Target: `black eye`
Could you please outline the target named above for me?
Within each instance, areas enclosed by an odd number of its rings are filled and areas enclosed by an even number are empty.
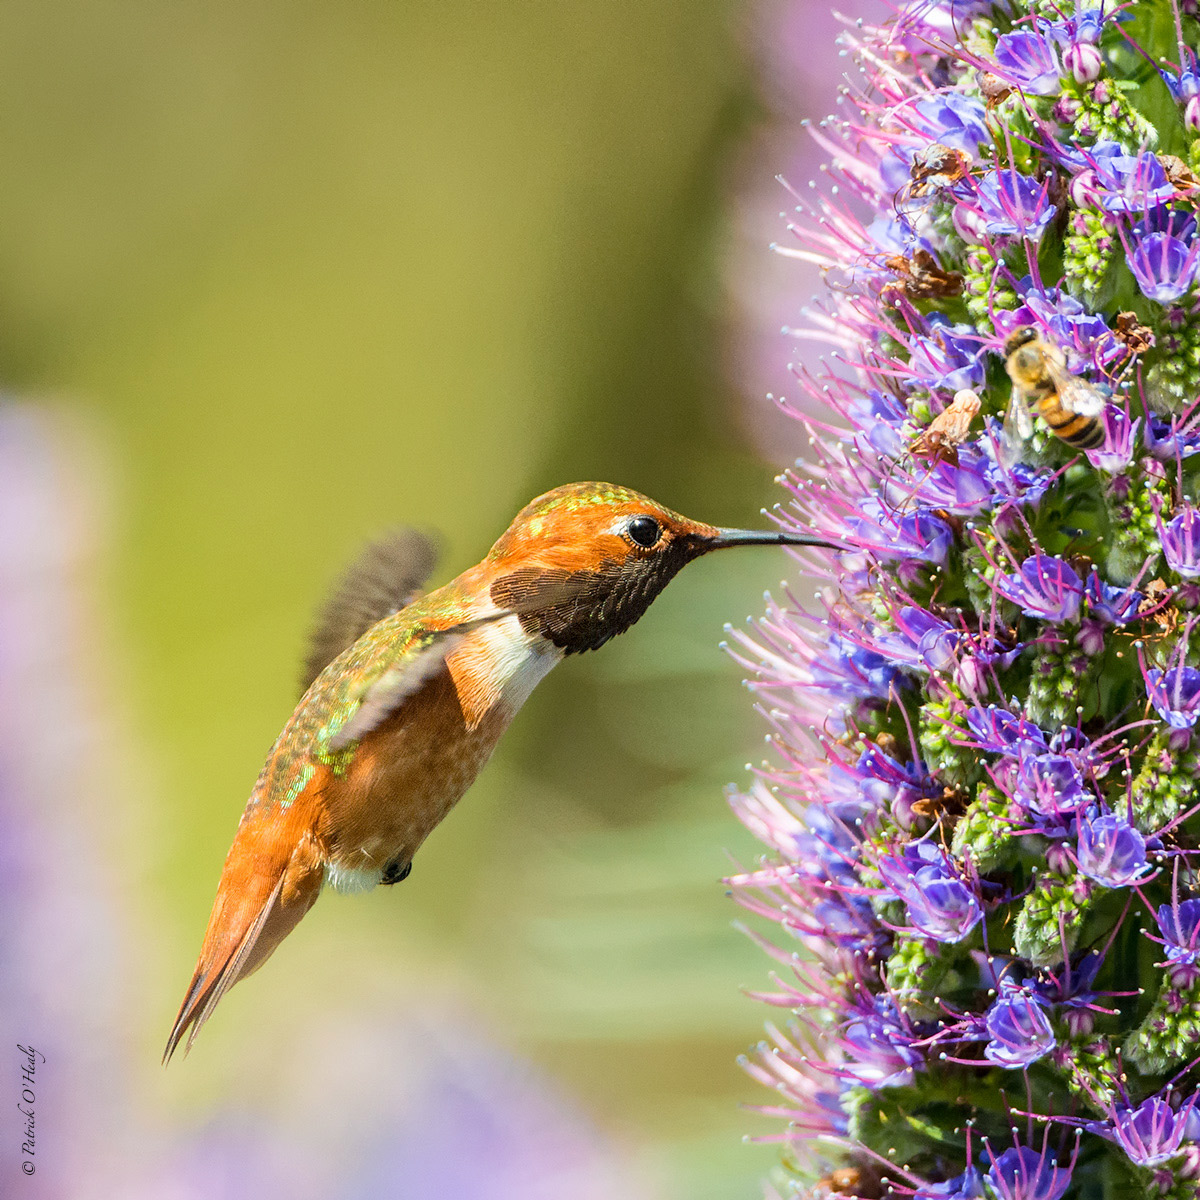
[[[626,528],[629,538],[637,545],[643,548],[651,548],[659,541],[661,534],[661,528],[657,520],[649,516],[639,516],[631,519]]]

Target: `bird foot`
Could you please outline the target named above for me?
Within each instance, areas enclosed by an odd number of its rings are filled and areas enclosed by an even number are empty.
[[[411,874],[412,865],[411,861],[403,861],[398,858],[389,862],[386,866],[379,882],[383,885],[393,885],[403,881]]]

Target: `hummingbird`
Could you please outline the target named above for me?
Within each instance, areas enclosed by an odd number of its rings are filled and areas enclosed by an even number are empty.
[[[165,1047],[165,1064],[186,1036],[187,1050],[228,989],[260,967],[312,906],[325,885],[350,894],[403,881],[418,849],[473,782],[508,725],[541,679],[564,657],[597,649],[635,623],[681,567],[708,552],[738,545],[844,546],[803,533],[725,529],[694,522],[627,488],[589,481],[558,487],[526,504],[483,560],[437,590],[419,594],[436,558],[428,538],[407,529],[371,546],[350,566],[319,616],[302,677],[302,697],[274,744],[251,793],[227,857],[197,965]]]

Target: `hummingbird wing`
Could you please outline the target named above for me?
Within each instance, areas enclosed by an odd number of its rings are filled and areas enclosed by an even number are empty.
[[[377,664],[368,677],[360,677],[339,706],[341,711],[325,727],[323,740],[325,752],[338,753],[374,728],[429,679],[471,631],[487,623],[511,615],[505,612],[495,612],[439,630],[416,630],[400,652]]]
[[[368,545],[342,575],[332,593],[318,612],[301,678],[301,693],[305,692],[324,668],[378,622],[410,604],[429,577],[436,563],[437,550],[431,538],[412,529],[404,528],[393,531]]]

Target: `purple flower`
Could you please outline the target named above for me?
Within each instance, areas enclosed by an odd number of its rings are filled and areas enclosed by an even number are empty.
[[[1168,462],[1200,453],[1200,423],[1191,416],[1184,418],[1174,417],[1169,419],[1152,412],[1147,414],[1147,420],[1145,437],[1146,447],[1154,457]]]
[[[1091,809],[1078,823],[1077,858],[1080,872],[1109,888],[1129,886],[1151,871],[1146,855],[1146,844],[1143,836],[1125,820],[1111,813]]]
[[[1095,799],[1072,759],[1060,754],[1022,755],[1015,777],[1012,794],[1029,812],[1054,817],[1073,812]]]
[[[1181,47],[1183,63],[1178,73],[1161,70],[1161,75],[1176,102],[1183,104],[1183,116],[1185,128],[1193,134],[1200,130],[1200,76],[1197,72],[1197,61],[1195,52],[1189,47]]]
[[[1077,83],[1093,82],[1100,75],[1103,65],[1103,59],[1099,48],[1105,17],[1103,6],[1098,9],[1085,9],[1053,27],[1067,42],[1063,55],[1063,67],[1071,73]]]
[[[1028,93],[1035,95],[1053,95],[1060,91],[1063,72],[1056,38],[1048,32],[1036,32],[1022,29],[1000,36],[996,43],[996,61],[999,74]]]
[[[923,1185],[914,1192],[911,1200],[983,1200],[987,1195],[984,1184],[983,1177],[977,1168],[971,1166],[966,1172],[952,1179],[939,1183]]]
[[[990,143],[991,137],[987,126],[986,109],[977,98],[954,92],[942,92],[934,96],[920,101],[915,105],[916,125],[921,133],[929,140],[976,157],[980,146]]]
[[[889,658],[910,667],[931,671],[947,670],[954,662],[954,651],[960,636],[947,623],[922,609],[912,606],[904,606],[895,615],[896,633],[888,635],[881,647]]]
[[[983,911],[974,885],[948,855],[930,842],[923,841],[910,844],[897,852],[881,856],[877,865],[882,879],[889,890],[906,904],[910,923],[921,934],[940,941],[956,943],[966,938],[982,918]]]
[[[953,325],[938,313],[930,322],[930,336],[915,337],[912,341],[909,368],[914,378],[930,387],[952,392],[981,386],[985,377],[982,343],[971,326]]]
[[[975,707],[968,710],[967,725],[975,740],[975,744],[979,749],[994,753],[1014,753],[1021,749],[1027,749],[1035,753],[1047,750],[1047,744],[1044,733],[1023,715],[1019,717],[1005,710],[989,704],[986,708]]]
[[[900,514],[873,500],[862,505],[863,516],[849,521],[850,540],[884,559],[940,563],[945,560],[954,541],[953,532],[945,522],[931,513]]]
[[[813,662],[810,686],[827,692],[832,699],[845,703],[865,698],[887,698],[898,673],[894,666],[877,653],[834,636],[830,639],[825,652]]]
[[[1107,624],[1123,625],[1136,618],[1143,595],[1134,589],[1113,587],[1103,581],[1094,570],[1087,580],[1085,591],[1089,612],[1100,620]]]
[[[1185,295],[1195,284],[1200,264],[1200,242],[1186,243],[1179,238],[1166,233],[1152,233],[1138,240],[1127,258],[1127,263],[1142,293],[1150,299],[1162,304],[1170,303]]]
[[[1038,995],[1007,980],[1002,980],[999,995],[988,1010],[985,1019],[985,1026],[989,1041],[983,1052],[989,1061],[1005,1067],[1025,1067],[1041,1058],[1055,1048],[1057,1041],[1044,1010],[1044,1001]]]
[[[1025,559],[1017,573],[999,575],[996,580],[996,591],[1019,606],[1026,616],[1060,624],[1072,623],[1077,617],[1084,588],[1077,574],[1066,562],[1053,556],[1036,555]]]
[[[1200,985],[1200,837],[1193,743],[1200,747],[1200,511],[1194,458],[1200,449],[1200,207],[1194,160],[1154,71],[1162,65],[1181,105],[1200,118],[1200,72],[1192,50],[1170,50],[1179,23],[1191,41],[1198,0],[1081,0],[1077,3],[898,0],[895,21],[846,23],[842,45],[867,78],[843,91],[837,113],[811,132],[830,160],[811,188],[793,191],[787,221],[827,285],[794,333],[793,395],[779,406],[800,416],[813,461],[785,472],[792,527],[819,530],[849,546],[817,578],[817,603],[802,616],[808,581],[789,584],[789,606],[774,609],[753,685],[770,725],[771,756],[733,806],[776,859],[734,880],[738,901],[781,929],[772,1002],[793,1015],[807,1063],[781,1054],[770,1111],[793,1124],[782,1136],[795,1155],[861,1168],[870,1188],[932,1200],[1057,1200],[1128,1187],[1173,1194],[1200,1177],[1200,1116],[1186,1104],[1196,1090],[1194,993]],[[1088,443],[1015,438],[1004,417],[1016,392],[1041,387],[1005,349],[1023,325],[1061,354],[1065,373],[1110,389]],[[807,1134],[831,1128],[836,1100],[812,1112],[807,1068],[841,1098],[845,1155]],[[980,401],[969,422],[949,398],[968,387]],[[1067,380],[1050,380],[1070,408]],[[948,1094],[964,1118],[946,1120]]]
[[[890,1002],[881,998],[873,1007],[864,1011],[855,1010],[840,1030],[840,1042],[849,1059],[844,1069],[855,1081],[870,1089],[901,1087],[912,1082],[915,1068],[923,1063],[923,1055],[910,1045],[911,1039]]]
[[[1165,671],[1154,668],[1146,670],[1144,674],[1148,698],[1160,717],[1173,729],[1192,729],[1200,717],[1200,670],[1179,665]]]
[[[1130,155],[1119,144],[1112,142],[1098,142],[1092,149],[1090,156],[1099,193],[1099,205],[1106,212],[1114,214],[1144,213],[1173,198],[1175,189],[1168,179],[1161,163],[1153,152],[1143,151],[1136,155]]]
[[[1200,510],[1186,504],[1164,528],[1160,520],[1159,527],[1164,557],[1171,569],[1183,577],[1192,578],[1200,576]]]
[[[1160,1096],[1153,1096],[1134,1108],[1113,1109],[1110,1113],[1110,1130],[1105,1133],[1123,1148],[1132,1162],[1141,1167],[1154,1167],[1162,1165],[1179,1154],[1198,1098],[1194,1094],[1191,1100],[1177,1113],[1168,1101]]]
[[[1186,966],[1196,966],[1200,961],[1200,900],[1186,900],[1181,902],[1159,906],[1156,915],[1159,928],[1163,936],[1169,962]]]
[[[1057,1168],[1055,1158],[1026,1147],[1015,1147],[1004,1152],[991,1164],[987,1178],[1000,1200],[1060,1200],[1071,1182],[1071,1171],[1068,1167]]]
[[[1099,448],[1085,451],[1089,461],[1095,467],[1110,474],[1121,472],[1131,464],[1134,456],[1138,432],[1142,422],[1141,418],[1131,419],[1127,412],[1113,404],[1108,404],[1100,418],[1105,430],[1105,441]]]
[[[977,203],[986,233],[993,236],[1018,236],[1037,241],[1054,217],[1057,209],[1048,199],[1050,179],[1040,184],[1031,177],[1011,169],[989,172],[978,185]]]

